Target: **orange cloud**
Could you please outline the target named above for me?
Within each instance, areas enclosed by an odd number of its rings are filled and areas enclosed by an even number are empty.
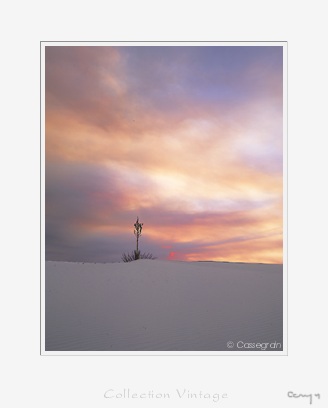
[[[151,51],[141,50],[149,60],[152,70],[147,77],[143,69],[151,69],[135,58],[137,53],[115,47],[51,47],[46,50],[46,150],[47,216],[51,225],[66,222],[78,233],[91,237],[100,236],[112,237],[120,233],[128,235],[132,218],[139,214],[147,224],[147,236],[162,247],[173,243],[168,255],[190,260],[208,259],[282,262],[282,99],[279,75],[271,65],[263,78],[258,76],[264,69],[263,61],[249,66],[245,72],[236,70],[236,79],[249,97],[234,96],[234,103],[218,100],[213,103],[212,87],[206,88],[206,81],[198,79],[201,83],[189,86],[182,78],[192,77],[188,65],[179,66],[188,60],[188,50],[167,70],[150,57]],[[136,62],[135,74],[131,76],[131,60]],[[249,89],[247,78],[254,84],[254,91]]]

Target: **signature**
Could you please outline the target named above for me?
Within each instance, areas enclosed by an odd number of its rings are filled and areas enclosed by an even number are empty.
[[[291,391],[290,390],[287,394],[288,397],[291,398],[307,398],[309,399],[309,403],[312,404],[313,400],[313,397],[317,397],[315,398],[320,399],[320,395],[319,393],[313,394],[298,394]]]

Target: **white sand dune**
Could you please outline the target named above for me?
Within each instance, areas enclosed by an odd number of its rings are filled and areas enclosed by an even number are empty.
[[[254,342],[283,342],[283,265],[208,262],[181,262],[150,260],[141,260],[128,263],[95,264],[62,262],[46,262],[45,269],[45,351],[228,351],[227,342],[234,341],[234,351],[253,351],[245,349],[237,349],[237,342],[249,343]]]

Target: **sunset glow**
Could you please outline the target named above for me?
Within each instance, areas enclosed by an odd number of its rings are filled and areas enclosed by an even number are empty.
[[[45,228],[46,260],[99,262],[120,261],[121,254],[135,249],[133,225],[138,215],[144,227],[140,242],[141,252],[150,252],[159,259],[194,261],[205,260],[282,263],[283,209],[283,47],[279,46],[45,46]]]

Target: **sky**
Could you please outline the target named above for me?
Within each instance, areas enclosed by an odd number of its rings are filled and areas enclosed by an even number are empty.
[[[138,217],[143,226],[138,249],[160,259],[188,261],[214,261],[282,263],[283,241],[283,48],[279,46],[195,46],[187,45],[83,46],[47,45],[45,49],[45,78],[44,82],[45,106],[45,260],[92,262],[119,262],[123,253],[132,252],[136,246],[133,225]]]

